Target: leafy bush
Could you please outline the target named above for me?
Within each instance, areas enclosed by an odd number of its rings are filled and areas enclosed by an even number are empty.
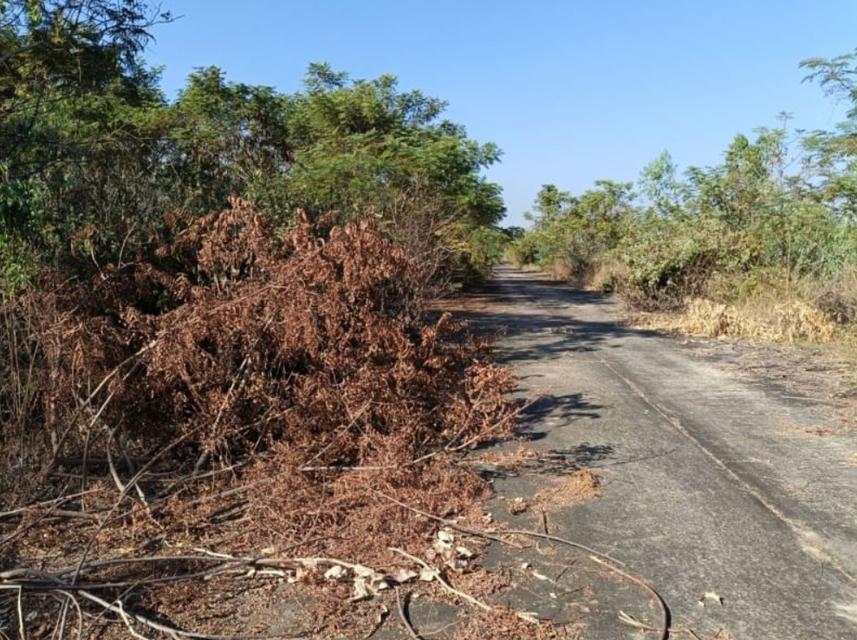
[[[762,129],[754,141],[738,134],[725,152],[723,164],[708,168],[689,168],[683,181],[677,175],[671,159],[665,152],[642,171],[636,194],[626,184],[600,180],[593,189],[577,197],[548,184],[537,194],[535,225],[510,246],[510,254],[518,264],[535,264],[559,278],[583,280],[609,291],[619,292],[633,305],[646,310],[688,310],[689,301],[705,298],[714,310],[724,306],[742,313],[759,313],[760,322],[770,322],[776,335],[827,334],[788,326],[780,316],[762,313],[762,307],[751,304],[753,299],[777,297],[782,313],[794,313],[795,327],[816,322],[802,305],[807,304],[839,323],[852,323],[857,317],[853,296],[853,265],[857,259],[857,216],[854,150],[846,137],[816,133],[803,138],[801,153],[789,149],[786,129]],[[828,70],[836,73],[849,58]],[[800,166],[797,172],[789,173],[790,166]],[[697,302],[691,308],[703,309]]]
[[[150,237],[164,213],[178,208],[197,216],[224,207],[232,194],[244,198],[284,229],[294,224],[298,209],[313,220],[334,210],[336,223],[374,212],[391,237],[406,237],[430,263],[446,260],[434,270],[444,274],[463,263],[465,269],[482,272],[487,259],[478,241],[470,248],[470,235],[495,226],[505,212],[499,186],[485,179],[482,171],[501,157],[493,143],[481,144],[467,137],[465,128],[442,118],[446,103],[416,91],[401,91],[394,76],[356,81],[324,64],[310,64],[302,91],[284,94],[270,87],[231,81],[215,66],[194,70],[174,101],[168,101],[159,88],[159,71],[147,67],[142,56],[155,24],[172,19],[144,0],[12,0],[0,3],[0,40],[4,50],[0,94],[0,235],[4,235],[3,262],[17,265],[30,259],[55,267],[81,247],[98,264],[119,263]],[[0,277],[17,278],[18,267],[0,268]],[[436,232],[444,225],[458,228],[452,239]],[[412,227],[418,228],[423,237],[415,240]],[[432,252],[423,251],[433,241]]]
[[[628,233],[607,257],[623,266],[624,279],[616,284],[616,289],[635,305],[645,308],[678,308],[688,296],[698,296],[707,294],[712,276],[718,269],[724,268],[731,234],[725,233],[715,221],[709,225],[697,224],[692,228],[686,223],[651,219],[630,227]]]
[[[510,239],[500,228],[483,226],[475,229],[469,235],[467,246],[468,261],[473,267],[478,275],[483,278],[489,277],[491,268],[503,259],[506,246]]]
[[[537,263],[538,249],[538,242],[531,233],[526,233],[522,236],[514,239],[507,245],[504,256],[508,260],[517,266],[533,265]]]

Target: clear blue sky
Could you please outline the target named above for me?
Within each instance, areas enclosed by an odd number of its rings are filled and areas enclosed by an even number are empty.
[[[184,17],[156,30],[157,41],[147,54],[150,62],[165,66],[164,88],[171,97],[194,67],[216,64],[233,80],[274,86],[283,91],[297,91],[308,62],[325,61],[362,79],[390,72],[398,76],[403,89],[415,88],[450,101],[449,118],[465,124],[472,138],[496,142],[504,151],[503,161],[487,173],[504,187],[508,224],[520,224],[540,185],[551,182],[571,191],[581,191],[597,178],[635,179],[641,167],[665,148],[680,166],[716,164],[733,134],[776,123],[777,112],[792,112],[795,126],[809,129],[834,127],[843,112],[814,85],[803,83],[798,61],[811,56],[831,57],[857,48],[857,3],[853,0],[717,0],[612,0],[596,1],[338,0],[290,1],[164,0],[164,8]]]

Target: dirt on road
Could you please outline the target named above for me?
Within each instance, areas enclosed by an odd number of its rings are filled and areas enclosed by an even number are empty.
[[[592,546],[623,563],[629,572],[648,579],[670,606],[672,637],[798,640],[809,638],[838,640],[857,639],[857,405],[847,362],[789,349],[667,337],[626,326],[620,305],[606,297],[551,282],[539,275],[502,266],[490,288],[461,302],[466,314],[484,331],[502,331],[498,344],[500,360],[516,369],[523,395],[541,395],[525,416],[530,460],[510,473],[503,465],[487,466],[497,492],[491,511],[498,519],[538,528]],[[640,588],[603,570],[586,555],[541,544],[515,555],[507,549],[489,550],[487,562],[512,570],[517,590],[512,597],[544,617],[581,621],[585,639],[657,637],[645,627],[657,627],[659,610]],[[583,470],[593,471],[598,495],[541,509],[539,500],[558,478]]]

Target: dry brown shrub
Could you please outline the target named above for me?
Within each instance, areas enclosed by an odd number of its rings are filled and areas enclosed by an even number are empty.
[[[41,312],[36,328],[43,356],[37,364],[43,421],[31,434],[61,460],[81,459],[87,437],[90,461],[103,460],[111,448],[117,459],[162,455],[154,466],[180,473],[229,465],[253,453],[252,473],[286,472],[312,487],[320,474],[328,485],[349,467],[390,467],[390,477],[421,456],[447,448],[471,448],[484,439],[510,430],[512,406],[502,395],[511,385],[510,373],[491,364],[486,349],[447,314],[428,323],[411,286],[415,265],[368,221],[333,228],[327,238],[316,238],[310,225],[302,222],[280,241],[260,215],[238,201],[233,208],[202,218],[157,249],[158,262],[141,261],[97,275],[89,282],[60,282],[58,277],[30,304]]]
[[[437,515],[467,515],[487,487],[476,475],[449,462],[487,440],[510,433],[516,407],[504,396],[514,385],[510,372],[492,364],[486,345],[467,334],[463,325],[445,314],[429,322],[418,295],[420,269],[369,220],[334,227],[323,237],[305,221],[280,238],[261,215],[238,200],[230,209],[187,223],[177,215],[151,252],[141,251],[134,262],[73,279],[50,273],[41,289],[20,303],[32,349],[28,359],[37,401],[15,434],[27,451],[2,471],[37,478],[32,487],[3,499],[8,508],[82,491],[86,495],[62,502],[63,511],[81,511],[101,520],[98,528],[88,517],[62,521],[65,549],[53,557],[68,559],[92,542],[88,554],[158,553],[164,543],[181,549],[203,545],[238,552],[266,546],[347,557],[367,563],[389,561],[388,545],[424,548],[436,525],[384,499],[383,494]],[[29,526],[26,516],[16,521],[3,553],[7,560],[40,555],[39,541],[57,535],[52,515]],[[142,600],[147,607],[170,606],[151,592]]]

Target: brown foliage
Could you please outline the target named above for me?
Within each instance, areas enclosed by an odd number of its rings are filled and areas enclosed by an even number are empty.
[[[5,478],[24,473],[37,480],[8,503],[8,507],[98,487],[98,493],[61,503],[65,510],[77,508],[100,518],[100,529],[83,517],[64,533],[69,553],[94,539],[93,555],[121,544],[138,550],[160,538],[173,544],[229,543],[232,550],[301,546],[301,553],[320,552],[379,562],[391,545],[424,544],[434,526],[380,497],[378,491],[439,515],[467,512],[486,487],[475,475],[449,464],[450,459],[488,439],[511,432],[515,407],[503,396],[512,386],[511,374],[491,363],[485,348],[447,314],[429,322],[418,296],[418,267],[369,220],[335,227],[323,238],[305,221],[280,237],[262,216],[237,200],[231,208],[185,224],[176,216],[147,259],[99,270],[88,278],[66,279],[52,273],[38,292],[21,302],[29,351],[20,367],[30,370],[35,394],[27,420],[17,420],[14,433],[27,455],[3,460]],[[20,552],[33,550],[26,536],[13,533]],[[3,420],[4,438],[12,435],[11,421]],[[47,521],[33,528],[54,535]]]
[[[314,468],[402,465],[440,448],[477,443],[482,432],[509,418],[510,406],[501,396],[510,386],[509,374],[489,363],[482,345],[462,333],[462,326],[446,315],[428,324],[413,293],[414,264],[368,221],[335,228],[322,240],[305,221],[279,240],[261,215],[237,201],[233,208],[201,218],[157,249],[158,262],[141,261],[99,274],[87,282],[60,282],[56,275],[52,285],[31,304],[42,312],[37,330],[42,352],[39,366],[44,428],[30,436],[58,442],[66,428],[72,427],[56,453],[62,459],[81,457],[87,435],[102,444],[89,452],[93,458],[106,456],[107,434],[144,458],[167,447],[163,462],[175,471],[232,463],[249,454],[265,452],[266,464]]]

